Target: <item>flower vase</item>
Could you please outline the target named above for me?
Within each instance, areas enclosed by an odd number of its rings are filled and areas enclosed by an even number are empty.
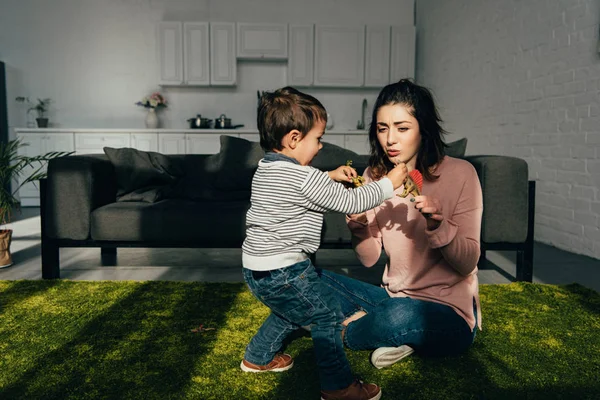
[[[145,120],[145,124],[147,129],[156,129],[158,126],[158,118],[154,108],[149,108]]]

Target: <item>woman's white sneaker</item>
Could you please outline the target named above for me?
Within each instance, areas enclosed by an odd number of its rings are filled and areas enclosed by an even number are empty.
[[[372,353],[371,357],[371,361],[374,366],[379,369],[389,366],[412,354],[414,351],[414,349],[407,345],[403,345],[398,347],[381,347],[377,349]]]

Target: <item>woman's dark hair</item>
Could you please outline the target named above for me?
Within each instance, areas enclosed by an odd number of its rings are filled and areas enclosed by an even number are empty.
[[[426,180],[433,181],[439,177],[432,173],[431,167],[436,165],[444,158],[446,145],[442,136],[447,133],[441,126],[441,120],[431,92],[426,88],[416,84],[408,79],[403,79],[398,82],[385,86],[379,94],[374,107],[369,132],[369,139],[371,151],[369,166],[374,179],[379,179],[394,167],[387,157],[379,142],[377,132],[377,114],[380,108],[384,106],[398,104],[407,107],[408,111],[418,122],[421,136],[421,145],[417,156],[416,167]]]
[[[286,134],[295,129],[301,132],[304,137],[314,126],[317,121],[327,122],[327,114],[325,108],[317,99],[310,95],[301,92],[292,87],[285,87],[272,92],[267,92],[262,95],[260,103],[258,107],[257,124],[260,136],[260,145],[266,151],[279,150],[283,149],[282,140]]]

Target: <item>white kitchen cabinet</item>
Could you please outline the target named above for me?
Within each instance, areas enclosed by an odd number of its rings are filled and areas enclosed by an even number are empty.
[[[220,143],[218,135],[208,134],[186,134],[186,154],[214,154],[219,153],[220,149]]]
[[[18,151],[19,154],[23,156],[32,157],[47,153],[46,152],[46,135],[38,134],[19,134],[18,136],[26,146],[21,147]],[[32,183],[28,183],[20,187],[19,192],[19,196],[22,204],[24,203],[31,203],[29,205],[35,205],[30,202],[33,201],[39,201],[39,185]],[[18,182],[20,186],[24,179],[32,174],[36,170],[32,167],[25,167]]]
[[[343,147],[347,149],[355,152],[362,155],[370,154],[370,146],[368,138],[368,134],[365,135],[345,135],[344,139],[344,143]]]
[[[158,152],[158,133],[131,133],[131,147],[143,151],[147,151]]]
[[[246,140],[256,142],[260,142],[260,137],[259,133],[241,133],[243,134],[239,134],[239,137]]]
[[[199,133],[188,133],[186,136],[186,154],[216,154],[220,152],[220,135],[226,135],[234,137],[238,137],[241,135],[234,133],[222,133],[218,134],[210,133],[205,134]]]
[[[128,133],[88,133],[84,134],[75,134],[75,151],[77,155],[90,154],[104,154],[104,147],[118,148],[131,147],[130,134]]]
[[[159,152],[165,154],[186,154],[186,133],[159,133],[158,136],[159,148]]]
[[[288,58],[288,29],[287,24],[263,23],[237,23],[237,58],[244,59],[284,60]]]
[[[184,84],[192,86],[206,86],[210,85],[210,76],[209,69],[210,65],[209,50],[209,22],[183,22],[183,29]]]
[[[220,22],[218,23],[210,23],[210,84],[214,86],[235,86],[237,77],[236,50],[235,23],[230,23]]]
[[[181,22],[162,21],[157,24],[157,47],[159,66],[160,78],[159,85],[180,85],[184,83],[183,48],[183,26]]]
[[[184,130],[135,130],[131,132],[125,129],[121,130],[77,129],[73,130],[51,129],[16,129],[17,136],[27,145],[18,150],[21,155],[36,156],[52,151],[60,151],[64,152],[75,151],[77,155],[92,154],[103,154],[103,147],[110,147],[116,148],[131,147],[143,151],[154,151],[165,154],[216,154],[220,152],[220,136],[224,134],[252,141],[259,142],[259,134],[255,130],[227,131],[213,130],[201,133],[196,131]],[[369,154],[368,135],[364,132],[328,131],[324,137],[324,141],[346,148],[360,154]],[[23,186],[18,192],[23,206],[39,206],[39,188],[31,183]]]
[[[49,152],[60,151],[69,152],[74,150],[74,144],[73,133],[18,133],[17,136],[22,142],[28,144],[18,150],[20,155],[31,157],[43,155]],[[19,195],[22,206],[39,206],[39,183],[28,183],[19,188]],[[34,163],[34,166],[25,168],[19,180],[19,184],[40,166]],[[44,164],[40,171],[46,171],[48,165]]]
[[[361,87],[364,83],[365,27],[361,25],[347,26],[331,26],[317,25],[315,33],[315,54],[314,85],[330,87]]]
[[[314,25],[289,25],[289,56],[287,70],[287,81],[289,85],[296,86],[310,86],[313,84],[314,58]]]
[[[157,33],[158,53],[160,77],[159,85],[209,86],[210,80],[209,22],[181,22],[163,21],[158,23]]]
[[[402,26],[400,27],[392,27],[391,34],[391,61],[390,82],[396,82],[401,79],[406,78],[414,78],[415,74],[415,45],[416,35],[414,26]]]
[[[345,143],[344,139],[344,135],[329,134],[325,134],[322,139],[323,142],[325,142],[333,144],[339,146],[343,148]]]
[[[365,70],[365,78],[364,87],[375,87],[379,88],[388,84],[390,79],[390,26],[367,26],[366,31]]]

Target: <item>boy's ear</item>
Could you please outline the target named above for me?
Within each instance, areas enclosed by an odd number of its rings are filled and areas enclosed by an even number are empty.
[[[302,138],[302,135],[300,131],[294,129],[289,132],[286,136],[287,140],[287,146],[292,149],[295,149],[298,143]]]

